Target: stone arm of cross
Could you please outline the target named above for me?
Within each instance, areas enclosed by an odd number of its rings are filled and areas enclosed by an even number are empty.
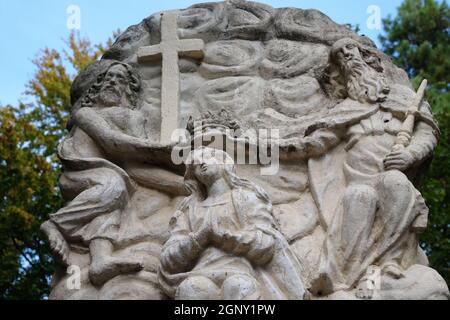
[[[123,158],[125,155],[128,160],[146,161],[150,161],[156,158],[161,157],[161,153],[168,154],[170,155],[171,150],[171,146],[153,142],[131,136],[111,127],[105,119],[92,108],[82,108],[75,113],[74,118],[75,124],[88,134],[96,143],[98,143],[107,154],[114,158]]]

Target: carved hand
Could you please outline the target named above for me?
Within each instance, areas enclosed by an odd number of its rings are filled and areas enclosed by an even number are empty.
[[[213,216],[210,218],[211,234],[210,233],[212,243],[217,247],[225,250],[226,251],[230,251],[238,245],[238,235],[233,233],[228,230],[225,230],[219,227],[217,218]]]
[[[221,230],[218,225],[217,220],[213,218],[211,221],[212,229],[212,240],[215,245],[225,251],[233,254],[247,257],[249,260],[258,265],[264,265],[272,259],[274,253],[275,241],[271,235],[266,234],[259,230],[248,230],[237,232],[232,232],[228,230]]]
[[[396,170],[403,171],[409,168],[414,162],[414,158],[409,150],[405,149],[394,151],[387,155],[383,162],[384,164],[385,170]]]
[[[306,149],[304,137],[303,139],[299,138],[290,138],[288,139],[282,139],[280,143],[280,147],[282,150],[286,149],[286,151],[297,151],[304,152]]]
[[[211,216],[208,214],[205,218],[202,225],[200,227],[198,231],[193,234],[194,238],[197,242],[202,248],[206,248],[208,245],[210,241],[211,235]]]
[[[268,263],[272,258],[274,254],[275,248],[275,240],[273,236],[265,233],[261,231],[256,231],[257,236],[252,246],[250,251],[247,253],[247,257],[257,265],[264,265]]]
[[[321,156],[338,144],[340,141],[340,137],[337,132],[325,129],[318,129],[308,136],[304,137],[284,139],[281,140],[280,147],[281,152],[295,153],[300,154],[303,158],[312,157],[317,157]]]

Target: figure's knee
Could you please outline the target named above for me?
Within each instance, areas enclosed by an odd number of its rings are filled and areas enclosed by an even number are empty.
[[[123,178],[120,174],[113,170],[108,168],[102,168],[100,169],[96,169],[95,173],[92,177],[96,184],[103,185],[101,186],[109,187],[114,186],[116,190],[117,189],[122,190],[126,189],[126,184]]]
[[[351,201],[355,201],[359,203],[364,203],[369,204],[376,203],[378,199],[378,196],[376,191],[373,187],[366,185],[360,184],[356,185],[351,185],[350,186],[346,188],[344,195],[344,203],[347,203]]]
[[[393,209],[403,212],[413,203],[417,200],[417,195],[418,193],[415,189],[413,185],[408,179],[405,174],[396,170],[392,170],[385,173],[381,178],[379,187],[380,193],[380,198],[386,210]]]
[[[86,179],[81,179],[72,173],[70,172],[65,172],[60,176],[59,181],[59,185],[63,198],[67,201],[71,201],[75,198],[81,193],[85,190],[90,188],[90,182]]]
[[[410,182],[405,174],[397,170],[390,170],[383,174],[382,178],[381,179],[381,184],[384,189],[390,190],[394,191],[399,188],[403,188],[407,187],[408,189],[411,185],[411,182]]]
[[[224,281],[222,289],[223,291],[223,300],[256,300],[260,299],[260,289],[257,281],[252,277],[244,275],[236,275],[228,278]]]
[[[94,190],[90,192],[95,192],[96,189],[101,190],[110,190],[109,192],[121,193],[127,188],[126,184],[122,176],[112,169],[106,168],[98,168],[77,172],[66,172],[60,177],[59,182],[60,188],[74,198],[77,195],[87,190]]]
[[[361,184],[357,185],[351,185],[346,188],[343,199],[343,203],[344,211],[347,217],[358,217],[358,219],[363,215],[368,215],[372,214],[377,210],[378,206],[378,194],[376,190],[370,186]]]
[[[107,186],[105,187],[111,190],[111,197],[115,199],[120,199],[129,198],[127,197],[131,194],[130,193],[124,180],[119,174],[115,173],[114,175],[111,175],[107,181]]]
[[[214,282],[209,279],[205,277],[199,276],[191,277],[184,280],[179,286],[176,292],[175,300],[219,300],[219,288]]]
[[[127,186],[122,176],[115,171],[111,169],[107,168],[99,168],[101,169],[92,170],[92,173],[89,177],[91,183],[91,187],[88,193],[96,195],[100,202],[113,203],[121,203],[125,204],[129,197],[129,193],[127,189]]]

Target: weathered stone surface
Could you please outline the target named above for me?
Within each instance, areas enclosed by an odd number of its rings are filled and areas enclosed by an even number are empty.
[[[154,14],[126,30],[100,60],[91,65],[76,78],[72,87],[72,111],[68,135],[57,150],[65,168],[59,185],[67,204],[42,226],[54,252],[57,269],[53,281],[51,299],[449,299],[449,292],[444,280],[430,268],[423,251],[418,247],[420,234],[426,227],[428,210],[417,188],[439,138],[439,130],[421,91],[415,93],[405,72],[396,67],[371,41],[334,22],[318,11],[289,8],[276,9],[266,5],[242,0],[198,4],[186,9]],[[175,161],[176,152],[192,142],[196,151],[186,153],[199,162]],[[191,135],[184,146],[169,139],[174,128],[186,129]],[[247,150],[235,155],[226,148],[234,144]],[[165,18],[172,21],[171,28],[161,31]],[[216,137],[214,142],[203,139]]]

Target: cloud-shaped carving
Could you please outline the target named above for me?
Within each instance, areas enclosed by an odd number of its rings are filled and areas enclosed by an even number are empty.
[[[318,70],[325,69],[328,62],[329,50],[325,45],[309,43],[302,43],[286,40],[272,40],[267,43],[265,51],[265,56],[260,67],[260,71],[262,76],[267,79],[276,78],[289,78],[308,73],[312,75]]]
[[[242,40],[236,40],[232,41],[220,41],[208,44],[205,50],[205,56],[199,70],[200,74],[206,78],[212,79],[229,76],[236,76],[255,75],[258,71],[258,66],[262,58],[263,47],[262,43]]]

